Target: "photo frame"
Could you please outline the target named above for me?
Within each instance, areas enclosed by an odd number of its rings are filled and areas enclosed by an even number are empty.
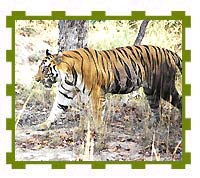
[[[11,16],[7,16],[6,21],[6,27],[11,28],[12,32],[12,49],[6,51],[6,56],[7,62],[12,62],[12,83],[6,85],[6,95],[12,97],[12,113],[12,118],[7,118],[6,125],[6,129],[11,130],[12,136],[12,151],[7,153],[6,158],[7,164],[11,164],[13,169],[25,169],[27,164],[50,164],[52,167],[52,169],[65,169],[67,164],[91,164],[91,169],[105,169],[107,164],[130,164],[133,169],[144,169],[147,164],[170,164],[172,169],[184,169],[186,164],[191,164],[191,153],[186,151],[186,131],[191,129],[191,120],[185,117],[185,97],[191,95],[191,86],[185,83],[186,74],[185,71],[185,63],[190,61],[191,55],[191,51],[186,49],[185,41],[186,37],[185,34],[186,28],[190,28],[191,24],[190,16],[187,16],[184,11],[172,11],[170,16],[147,16],[144,11],[133,11],[130,16],[107,16],[104,11],[94,11],[88,16],[69,16],[63,11],[52,11],[51,16],[28,16],[25,11],[13,11]],[[18,20],[182,20],[182,64],[183,68],[182,77],[182,131],[182,161],[119,161],[113,161],[109,162],[103,161],[16,161],[15,158],[15,21]]]

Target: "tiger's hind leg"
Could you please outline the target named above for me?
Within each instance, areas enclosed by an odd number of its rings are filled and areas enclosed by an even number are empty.
[[[150,117],[148,127],[151,128],[154,126],[155,127],[157,126],[160,120],[160,95],[156,93],[158,92],[152,92],[152,90],[146,89],[144,87],[144,93],[146,94],[147,98],[150,108],[151,112],[150,110]]]
[[[176,88],[174,87],[172,94],[172,97],[171,104],[179,109],[179,110],[182,114],[182,96],[180,96]]]
[[[161,96],[164,100],[169,102],[175,107],[178,109],[179,109],[180,113],[182,113],[182,96],[180,96],[175,86],[175,82],[169,89],[169,87],[164,89],[164,91]]]

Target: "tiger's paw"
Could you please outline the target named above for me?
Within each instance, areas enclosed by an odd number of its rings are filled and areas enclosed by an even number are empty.
[[[150,118],[148,125],[149,130],[150,129],[153,128],[157,128],[157,127],[159,123],[159,119],[157,118]]]
[[[36,128],[38,131],[42,131],[47,130],[50,128],[51,125],[52,124],[47,121],[44,122],[40,124],[36,126],[38,127]]]

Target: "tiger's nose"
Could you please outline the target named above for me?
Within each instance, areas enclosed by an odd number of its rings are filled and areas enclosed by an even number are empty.
[[[37,76],[35,76],[35,81],[40,82],[41,80],[41,78]]]

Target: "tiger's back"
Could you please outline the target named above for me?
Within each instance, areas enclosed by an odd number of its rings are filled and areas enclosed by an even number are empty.
[[[130,46],[118,48],[111,50],[97,51],[93,49],[89,49],[87,48],[83,49],[81,54],[86,53],[87,58],[84,58],[82,70],[83,75],[84,83],[90,83],[90,85],[87,85],[89,90],[92,88],[92,84],[100,85],[105,92],[109,92],[115,94],[126,94],[138,89],[140,87],[142,87],[154,90],[164,87],[166,83],[166,80],[173,83],[175,79],[174,77],[176,73],[177,64],[181,64],[180,58],[174,53],[166,49],[153,46]],[[92,80],[95,84],[91,83]]]

